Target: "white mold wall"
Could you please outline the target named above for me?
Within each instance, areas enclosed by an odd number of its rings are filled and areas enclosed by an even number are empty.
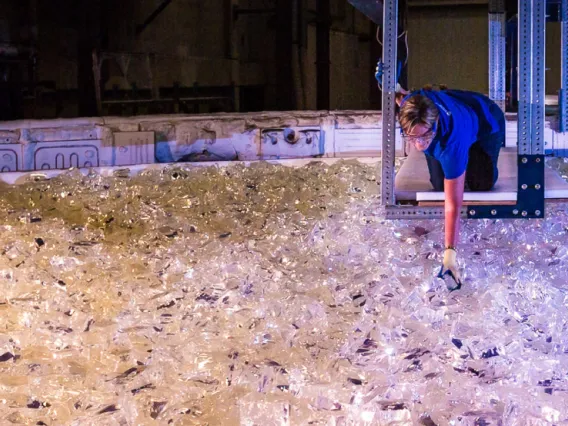
[[[111,167],[184,161],[191,162],[272,160],[317,157],[379,157],[382,145],[381,114],[376,111],[299,112],[295,111],[236,114],[117,117],[46,120],[25,120],[0,123],[0,172],[15,172],[66,169],[72,167]],[[545,139],[547,152],[568,150],[568,134],[558,133],[555,118],[547,119]],[[507,114],[507,146],[515,146],[517,138],[516,114]],[[402,140],[397,130],[396,155],[404,156]]]

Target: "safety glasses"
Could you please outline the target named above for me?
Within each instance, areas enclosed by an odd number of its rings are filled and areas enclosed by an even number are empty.
[[[431,143],[434,138],[436,134],[437,127],[435,122],[431,129],[425,133],[421,135],[409,135],[405,133],[401,127],[400,131],[402,136],[405,142],[411,142],[415,144],[423,146]]]

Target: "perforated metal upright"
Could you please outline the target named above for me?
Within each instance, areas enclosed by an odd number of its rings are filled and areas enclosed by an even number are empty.
[[[568,132],[568,0],[562,0],[561,5],[561,89],[559,93],[559,107],[560,115],[559,126],[561,132]]]
[[[506,17],[504,0],[490,0],[489,5],[489,96],[494,101],[505,111],[505,85],[506,65],[505,61],[506,53]]]
[[[395,206],[394,181],[395,171],[394,167],[395,157],[395,133],[396,129],[395,118],[396,72],[397,54],[398,0],[384,0],[383,7],[383,47],[382,60],[383,64],[382,99],[382,135],[383,139],[381,169],[381,203],[385,206],[387,218],[443,217],[443,208],[419,208],[411,206]]]
[[[383,142],[382,151],[382,170],[381,193],[383,204],[390,205],[395,203],[394,186],[395,136],[395,111],[396,79],[397,41],[398,11],[398,0],[385,0],[383,6],[383,47],[382,60],[384,68],[382,87],[382,138]]]

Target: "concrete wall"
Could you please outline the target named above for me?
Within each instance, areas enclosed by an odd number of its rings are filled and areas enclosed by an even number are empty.
[[[475,5],[471,6],[439,7],[412,7],[409,11],[409,48],[410,52],[409,71],[409,87],[419,88],[427,84],[445,84],[450,87],[487,93],[489,89],[488,84],[488,10],[486,5]],[[561,40],[559,23],[547,23],[546,52],[546,94],[555,95],[560,88],[560,54]]]
[[[445,84],[452,88],[477,91],[487,93],[488,89],[488,11],[487,6],[456,6],[452,7],[414,7],[409,9],[409,87],[414,88],[419,88],[427,84]]]
[[[547,70],[545,75],[546,93],[550,95],[554,95],[557,94],[561,86],[561,27],[560,23],[548,23],[546,29],[547,33],[546,38],[547,42],[546,49],[546,66]]]
[[[381,113],[374,111],[294,112],[283,112],[199,115],[176,115],[125,117],[84,118],[68,120],[26,120],[0,123],[0,172],[12,172],[68,169],[72,167],[99,167],[178,162],[241,161],[320,157],[336,158],[353,157],[379,157],[382,146]],[[544,138],[547,151],[566,149],[568,134],[557,133],[555,119],[547,118]],[[517,136],[516,114],[507,114],[507,146],[516,146]],[[400,133],[396,131],[396,156],[404,156],[404,151]]]
[[[0,172],[66,169],[70,167],[98,167],[177,162],[191,162],[326,157],[378,156],[380,152],[381,122],[379,113],[372,111],[303,112],[281,112],[237,114],[141,116],[129,118],[124,117],[85,118],[66,120],[26,120],[0,123]],[[402,155],[402,140],[397,133],[397,154]],[[291,129],[294,133],[292,137],[285,136]]]

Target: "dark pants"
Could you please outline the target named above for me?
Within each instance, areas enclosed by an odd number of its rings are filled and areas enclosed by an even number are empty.
[[[465,189],[471,191],[488,191],[492,189],[498,178],[497,162],[500,148],[504,145],[505,134],[500,133],[489,136],[486,140],[476,142],[470,147],[465,179]],[[444,191],[444,182],[445,176],[439,161],[430,156],[426,155],[427,162],[430,175],[430,179],[435,191]],[[491,156],[482,146],[492,146],[492,151]]]

